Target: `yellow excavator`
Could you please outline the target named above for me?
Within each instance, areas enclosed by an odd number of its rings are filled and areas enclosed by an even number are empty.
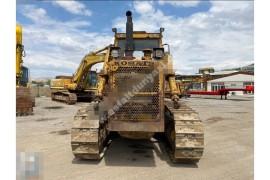
[[[35,105],[35,101],[34,97],[31,96],[29,78],[30,80],[30,75],[29,70],[27,67],[23,66],[23,62],[22,57],[25,57],[25,53],[23,44],[22,43],[22,28],[20,25],[16,25],[16,115],[28,115],[33,113],[33,106]]]
[[[73,76],[56,76],[56,78],[51,80],[51,99],[55,101],[60,101],[64,102],[68,104],[75,104],[78,100],[90,102],[90,101],[94,100],[97,87],[97,75],[96,71],[91,70],[92,66],[98,63],[101,63],[105,61],[106,57],[108,57],[108,53],[101,53],[106,50],[110,47],[108,46],[97,51],[88,53],[82,60],[77,70]]]
[[[181,80],[177,80],[177,83],[182,96],[185,97],[190,97],[190,94],[187,92],[191,89],[192,91],[192,86],[195,84],[203,84],[203,89],[199,89],[202,90],[206,90],[207,85],[207,81],[211,78],[209,76],[205,75],[201,76],[203,77],[190,78],[186,78]]]

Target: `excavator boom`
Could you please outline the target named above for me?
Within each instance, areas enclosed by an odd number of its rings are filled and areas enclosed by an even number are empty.
[[[95,96],[95,91],[97,90],[97,86],[96,82],[93,82],[93,76],[97,76],[95,71],[91,71],[92,66],[99,63],[105,62],[109,55],[108,53],[111,46],[107,46],[103,48],[94,52],[91,52],[84,57],[81,62],[72,78],[67,78],[61,77],[57,79],[52,79],[51,82],[51,89],[52,91],[51,96],[52,100],[62,101],[67,103],[68,104],[75,104],[79,98],[83,99],[87,101],[92,101]],[[106,50],[108,51],[105,53],[101,53]]]

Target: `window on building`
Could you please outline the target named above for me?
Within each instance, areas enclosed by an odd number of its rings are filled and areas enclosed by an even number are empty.
[[[224,88],[224,83],[211,83],[211,91],[216,91],[222,88]]]
[[[193,85],[193,89],[203,89],[203,87],[202,83],[194,83]]]

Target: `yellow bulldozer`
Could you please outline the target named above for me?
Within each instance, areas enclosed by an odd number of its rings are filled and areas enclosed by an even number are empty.
[[[35,106],[35,98],[31,96],[30,87],[30,75],[29,70],[27,67],[23,66],[23,61],[22,57],[25,57],[25,53],[23,44],[22,43],[22,28],[20,25],[16,25],[16,115],[26,115],[33,114],[33,106]]]
[[[97,88],[97,72],[92,70],[91,71],[92,66],[98,63],[104,62],[108,55],[107,53],[101,53],[109,48],[108,46],[97,51],[88,53],[82,60],[75,73],[73,76],[56,76],[56,78],[51,80],[51,99],[56,101],[60,101],[64,102],[68,104],[75,104],[79,100],[89,102],[94,101]]]
[[[156,33],[150,33],[143,31],[133,31],[132,12],[127,11],[126,33],[118,33],[116,28],[112,29],[114,33],[114,44],[106,49],[106,54],[104,57],[104,62],[103,71],[99,75],[95,102],[90,103],[88,107],[80,109],[75,116],[71,130],[71,143],[72,151],[75,157],[85,159],[101,159],[104,155],[107,148],[107,144],[110,139],[110,132],[116,132],[125,138],[138,139],[150,139],[155,133],[164,134],[167,138],[169,148],[168,152],[172,160],[176,162],[197,162],[203,156],[204,142],[204,135],[202,122],[197,112],[193,110],[179,98],[180,92],[176,85],[175,74],[173,70],[173,60],[170,52],[165,52],[162,42],[164,28],[160,28],[160,31]],[[168,82],[170,90],[170,100],[165,102],[165,82]],[[106,90],[106,95],[103,94]]]

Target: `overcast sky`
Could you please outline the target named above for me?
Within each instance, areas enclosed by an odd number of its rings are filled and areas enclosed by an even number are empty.
[[[133,17],[134,30],[144,30],[148,32],[159,32],[160,26],[165,28],[163,43],[170,44],[172,54],[174,58],[174,66],[178,74],[184,74],[197,73],[200,67],[212,66],[217,70],[242,66],[254,63],[254,1],[133,1],[45,1],[25,0],[17,0],[16,13],[16,22],[23,27],[23,43],[25,47],[26,55],[24,59],[24,65],[31,69],[31,78],[44,77],[54,77],[57,75],[70,75],[74,72],[84,56],[90,51],[94,51],[113,43],[113,34],[111,27],[116,27],[119,32],[124,32],[126,20],[125,12],[128,10],[132,11]],[[96,65],[94,68],[99,68],[101,67]]]

